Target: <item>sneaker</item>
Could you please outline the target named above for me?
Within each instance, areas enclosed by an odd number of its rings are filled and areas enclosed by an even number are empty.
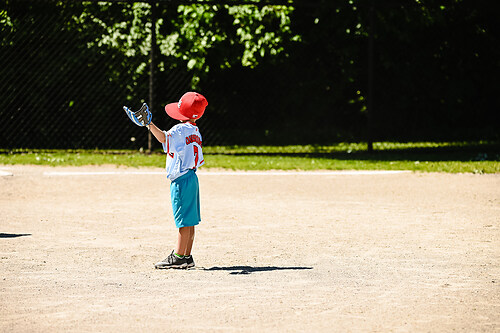
[[[162,261],[159,262],[155,264],[155,268],[159,269],[178,268],[187,268],[187,262],[185,258],[181,258],[177,257],[174,253],[174,251],[172,251],[172,253],[166,258]]]
[[[195,266],[194,259],[193,261],[193,256],[191,255],[185,257],[187,265],[187,268],[190,268]]]

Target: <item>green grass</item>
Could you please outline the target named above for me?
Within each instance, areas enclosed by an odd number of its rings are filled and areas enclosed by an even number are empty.
[[[204,147],[206,163],[204,168],[216,168],[236,170],[409,170],[421,172],[476,173],[500,173],[500,144],[488,142],[449,142],[441,143],[427,142],[405,143],[380,142],[374,144],[375,153],[368,153],[366,144],[358,143],[342,143],[326,146],[212,146]],[[5,151],[0,151],[0,164],[25,164],[59,166],[105,165],[110,164],[137,167],[164,167],[165,155],[159,151],[148,154],[130,151],[80,150],[37,150],[31,151],[23,150]]]
[[[435,161],[403,160],[351,159],[318,157],[272,156],[237,156],[216,155],[207,157],[207,167],[221,167],[236,170],[408,170],[424,172],[472,173],[500,173],[500,162],[496,161]]]

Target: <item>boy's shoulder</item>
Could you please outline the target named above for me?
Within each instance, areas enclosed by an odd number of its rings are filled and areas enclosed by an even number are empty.
[[[173,133],[178,132],[180,133],[182,131],[183,127],[183,123],[179,123],[171,127],[168,131],[168,133]]]
[[[170,131],[180,130],[187,129],[192,129],[197,131],[198,129],[197,125],[193,125],[192,123],[186,122],[181,122],[171,127]]]
[[[170,128],[170,129],[167,134],[176,135],[174,134],[182,135],[192,133],[199,133],[198,127],[197,126],[190,123],[179,123]]]

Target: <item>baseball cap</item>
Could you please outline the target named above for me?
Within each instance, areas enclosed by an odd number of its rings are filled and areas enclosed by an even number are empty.
[[[179,120],[183,120],[196,119],[200,118],[204,113],[206,107],[208,103],[205,97],[198,93],[194,92],[186,92],[180,99],[178,103],[170,103],[165,106],[165,110],[168,115],[174,119]]]

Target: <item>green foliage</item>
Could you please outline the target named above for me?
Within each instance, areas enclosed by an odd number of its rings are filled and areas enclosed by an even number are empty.
[[[131,92],[135,89],[134,82],[141,81],[142,78],[149,74],[148,63],[151,40],[151,24],[150,17],[151,7],[149,4],[140,2],[131,4],[126,3],[121,4],[101,2],[97,3],[91,2],[84,2],[82,11],[73,17],[75,23],[75,27],[80,33],[92,35],[92,39],[87,42],[87,49],[116,50],[127,60],[135,64],[130,66],[132,76],[127,90]],[[113,77],[117,79],[120,73],[114,73]],[[135,61],[138,57],[143,59],[139,62]]]
[[[193,5],[159,6],[159,15],[155,29],[157,30],[157,44],[163,57],[160,61],[159,68],[163,70],[181,65],[193,73],[193,86],[209,73],[213,65],[223,70],[239,64],[243,66],[256,67],[261,59],[267,56],[274,57],[286,52],[285,45],[287,41],[299,41],[301,37],[292,33],[290,25],[290,17],[294,7],[286,6],[270,6],[240,5],[236,6],[224,5]],[[140,54],[144,56],[144,61],[135,68],[137,75],[143,75],[147,70],[147,61],[151,43],[151,4],[141,2],[129,4],[83,2],[84,11],[74,18],[78,30],[97,32],[93,41],[87,43],[88,48],[103,47],[114,48],[127,57],[134,57]],[[217,53],[217,62],[211,61],[214,52]],[[115,15],[109,15],[111,11]],[[220,52],[221,48],[226,50]]]
[[[160,27],[159,39],[159,45],[162,55],[180,60],[186,64],[187,69],[193,72],[193,85],[197,84],[201,78],[205,77],[214,69],[228,69],[238,65],[247,66],[252,68],[258,65],[261,59],[267,56],[274,57],[286,52],[285,45],[288,40],[297,41],[301,38],[292,33],[290,26],[290,16],[293,11],[293,7],[279,6],[269,6],[259,7],[251,5],[232,6],[228,5],[178,5],[177,15],[165,23],[166,17],[172,17],[169,11],[163,11],[159,22],[160,26],[166,26],[164,30]],[[161,67],[165,69],[166,63],[162,62]]]
[[[239,42],[245,46],[244,53],[239,59],[243,66],[256,67],[259,63],[259,59],[265,57],[267,53],[271,56],[276,56],[286,51],[284,47],[287,40],[296,41],[300,41],[300,36],[292,33],[290,23],[290,16],[293,11],[293,7],[277,6],[265,6],[261,8],[253,6],[234,6],[228,8],[229,14],[234,17],[233,25],[237,28],[236,33],[239,38]]]
[[[0,10],[0,25],[2,28],[3,29],[7,29],[8,27],[13,28],[13,24],[9,16],[8,15],[6,10]]]

